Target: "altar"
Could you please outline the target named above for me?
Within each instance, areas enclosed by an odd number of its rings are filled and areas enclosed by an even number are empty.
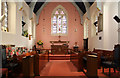
[[[64,41],[58,40],[60,41],[51,41],[49,42],[53,45],[51,45],[51,50],[52,54],[67,54],[68,53],[68,49],[69,45],[68,46],[69,41]]]

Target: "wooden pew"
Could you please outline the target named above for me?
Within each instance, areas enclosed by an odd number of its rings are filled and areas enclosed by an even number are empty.
[[[40,74],[40,73],[45,66],[48,62],[49,58],[48,60],[48,51],[45,52],[41,54],[35,54],[34,59],[34,72],[35,76],[39,76]]]
[[[96,53],[98,57],[98,66],[100,69],[101,65],[101,57],[105,57],[106,59],[111,61],[112,59],[113,61],[113,55],[114,51],[104,50],[98,49],[94,49],[92,53]]]
[[[32,76],[30,77],[34,76],[34,72],[33,71],[34,69],[33,68],[34,56],[27,56],[23,58],[22,61],[22,68],[23,74],[25,77],[29,77]]]
[[[73,51],[72,50],[70,57],[70,61],[76,66],[78,71],[82,71],[83,69],[83,53],[76,53]]]
[[[113,56],[113,52],[115,51],[104,50],[98,49],[94,49],[93,52],[98,53],[102,54],[100,55],[103,56],[108,56],[112,57]]]

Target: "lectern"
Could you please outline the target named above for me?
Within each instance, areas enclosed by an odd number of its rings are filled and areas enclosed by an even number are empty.
[[[98,77],[97,73],[98,75],[97,68],[98,68],[97,65],[98,67],[97,60],[97,56],[93,55],[88,55],[87,58],[87,76],[91,78],[97,78]]]

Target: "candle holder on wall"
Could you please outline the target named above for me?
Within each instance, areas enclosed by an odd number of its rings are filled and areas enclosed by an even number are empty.
[[[19,11],[22,11],[23,10],[23,6],[22,5],[19,9]]]
[[[29,35],[29,40],[31,40],[32,35]]]

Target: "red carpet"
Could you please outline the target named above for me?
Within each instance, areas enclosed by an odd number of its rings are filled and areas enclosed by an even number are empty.
[[[40,76],[36,76],[35,78],[87,78],[85,74],[82,72],[77,72],[77,70],[75,66],[69,61],[71,60],[50,60],[49,64],[48,62],[45,68],[41,71]],[[104,70],[105,72],[103,75],[102,70],[103,69],[98,69],[98,78],[120,78],[120,75],[117,70],[115,74],[113,71],[113,69],[111,69],[111,76],[110,77],[108,76],[109,70],[110,69],[106,69]],[[86,71],[85,69],[84,71]]]
[[[84,76],[86,75],[82,72],[77,72],[77,70],[75,66],[68,60],[51,60],[41,72],[41,74],[39,75],[44,76]]]

